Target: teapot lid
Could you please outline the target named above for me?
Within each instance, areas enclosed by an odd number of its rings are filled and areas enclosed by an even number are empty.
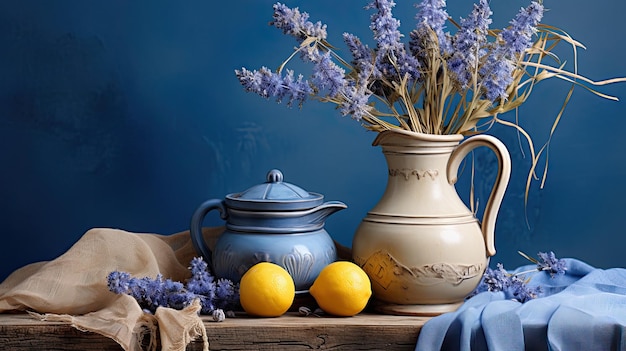
[[[225,202],[228,207],[246,210],[274,211],[279,210],[300,210],[309,209],[322,204],[324,198],[321,194],[309,192],[295,185],[283,181],[284,177],[281,171],[274,169],[268,172],[265,183],[256,185],[242,192],[228,195],[227,194]]]

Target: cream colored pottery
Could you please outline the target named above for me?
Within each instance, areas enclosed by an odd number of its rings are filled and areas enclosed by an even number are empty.
[[[510,156],[504,144],[494,137],[487,135],[475,135],[464,140],[462,135],[431,135],[399,130],[381,132],[373,142],[373,146],[381,146],[388,166],[388,180],[385,192],[377,204],[364,218],[358,228],[353,239],[353,259],[370,276],[376,306],[380,311],[391,314],[416,315],[435,315],[455,310],[478,284],[489,262],[489,258],[495,254],[494,233],[497,214],[510,178],[511,166]],[[498,174],[484,212],[482,225],[457,194],[455,187],[459,166],[467,154],[480,145],[492,149],[498,159]]]

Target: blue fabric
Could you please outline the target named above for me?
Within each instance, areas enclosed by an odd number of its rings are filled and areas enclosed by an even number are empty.
[[[416,351],[447,350],[499,350],[516,351],[531,350],[535,351],[606,350],[626,350],[626,268],[596,269],[581,261],[573,259],[565,259],[567,264],[566,274],[551,278],[549,274],[542,272],[528,274],[530,286],[541,285],[543,292],[542,296],[522,304],[512,300],[506,300],[502,292],[483,292],[466,301],[458,310],[435,317],[428,321],[421,330],[416,347]],[[514,272],[522,272],[534,269],[536,265],[518,267]]]

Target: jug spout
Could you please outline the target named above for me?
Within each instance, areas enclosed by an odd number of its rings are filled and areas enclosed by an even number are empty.
[[[316,225],[323,225],[327,217],[334,213],[348,207],[343,202],[337,201],[328,201],[308,211],[309,213],[305,216],[307,224]]]

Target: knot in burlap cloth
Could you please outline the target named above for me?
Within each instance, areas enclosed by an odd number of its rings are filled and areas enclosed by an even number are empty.
[[[202,338],[205,351],[209,346],[204,324],[198,313],[201,304],[195,303],[183,310],[176,310],[159,307],[154,315],[142,311],[135,299],[127,295],[116,295],[107,289],[107,275],[113,271],[125,271],[136,277],[155,277],[159,274],[176,281],[184,282],[191,275],[187,267],[192,258],[199,255],[195,252],[188,231],[170,235],[135,233],[114,229],[90,229],[67,252],[52,261],[34,263],[16,270],[0,284],[0,312],[26,311],[43,320],[64,321],[81,330],[94,332],[108,337],[119,343],[124,350],[141,350],[141,341],[149,340],[148,349],[157,349],[157,334],[162,350],[184,350],[193,339]],[[223,231],[222,227],[203,229],[205,239],[210,247]]]

